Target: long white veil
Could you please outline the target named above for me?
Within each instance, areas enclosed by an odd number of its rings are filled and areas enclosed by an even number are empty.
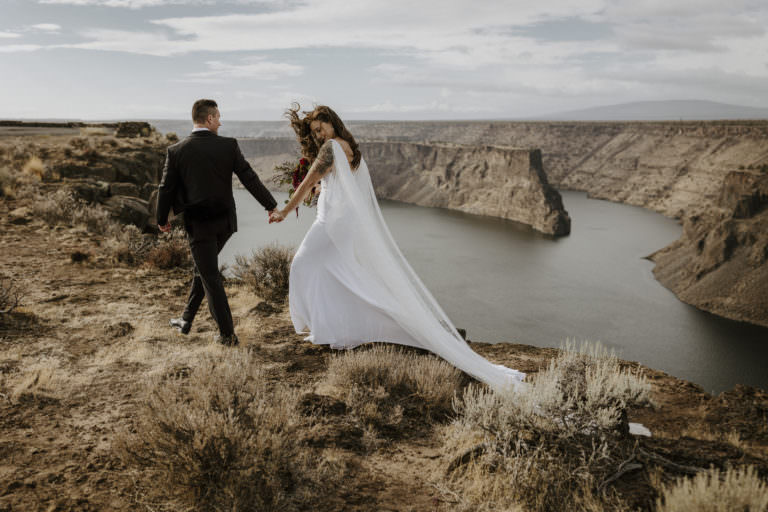
[[[349,258],[349,263],[377,283],[383,293],[377,293],[377,303],[415,341],[414,346],[428,350],[499,391],[523,388],[524,373],[492,363],[473,351],[463,339],[445,313],[406,260],[393,238],[382,216],[366,163],[362,158],[357,170],[352,171],[345,153],[337,141],[333,142],[335,170],[328,176],[322,194],[326,194],[325,223],[330,238],[344,259]]]

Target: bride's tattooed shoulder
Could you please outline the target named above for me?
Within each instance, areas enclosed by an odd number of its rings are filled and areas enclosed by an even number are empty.
[[[333,164],[333,149],[331,140],[328,140],[323,144],[319,150],[315,161],[313,165],[321,175],[325,173]]]

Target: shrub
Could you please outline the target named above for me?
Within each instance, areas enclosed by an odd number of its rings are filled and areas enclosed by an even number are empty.
[[[254,250],[250,258],[240,255],[236,255],[232,271],[234,278],[251,287],[257,295],[266,300],[279,303],[285,301],[288,294],[290,268],[294,252],[294,248],[273,244]]]
[[[33,207],[35,214],[51,225],[63,224],[72,226],[77,225],[85,226],[89,231],[99,234],[109,234],[115,230],[115,223],[111,219],[109,212],[100,206],[88,204],[76,198],[70,190],[62,188],[44,196],[38,196],[34,203]]]
[[[421,354],[390,346],[377,344],[369,349],[360,349],[331,357],[326,375],[321,387],[327,389],[327,393],[344,402],[353,420],[373,437],[368,448],[375,447],[377,435],[400,436],[423,432],[423,427],[433,420],[442,421],[451,415],[454,396],[466,382],[466,377],[453,366],[431,354]]]
[[[191,264],[191,254],[184,233],[182,229],[177,228],[167,235],[160,235],[160,238],[155,240],[154,246],[148,251],[145,261],[150,266],[161,269],[168,269],[187,266]]]
[[[16,177],[7,167],[2,167],[0,170],[0,197],[5,197],[14,198],[17,181]]]
[[[106,243],[111,249],[112,257],[114,261],[134,266],[145,264],[156,268],[167,269],[186,266],[191,264],[191,257],[183,229],[176,228],[169,234],[161,234],[159,237],[151,234],[142,233],[140,229],[133,225],[124,225],[113,231],[110,240]]]
[[[659,512],[681,512],[694,510],[698,512],[726,512],[763,511],[768,510],[768,484],[760,479],[752,465],[745,468],[729,469],[723,473],[716,469],[700,473],[692,478],[684,478],[664,489],[662,496],[658,498],[656,505]]]
[[[38,179],[42,180],[46,173],[45,167],[42,161],[36,156],[32,156],[23,167],[22,171],[26,174],[37,177]]]
[[[315,500],[322,497],[318,491],[325,484],[315,453],[295,442],[304,420],[296,408],[296,394],[281,385],[271,388],[260,365],[246,351],[229,351],[224,353],[204,354],[182,371],[154,377],[149,384],[148,396],[137,411],[135,432],[122,434],[118,439],[117,447],[124,460],[146,478],[153,500],[165,502],[171,510],[241,511],[295,510],[302,498],[315,494]]]
[[[0,274],[0,314],[6,314],[12,312],[20,304],[21,298],[21,290],[16,285],[14,280],[10,277]]]
[[[448,477],[449,485],[455,486],[469,508],[486,506],[489,510],[510,503],[519,503],[529,510],[622,510],[621,498],[606,490],[607,478],[631,454],[633,441],[628,435],[627,408],[649,402],[650,385],[635,371],[622,369],[616,357],[600,347],[585,344],[577,349],[569,343],[547,369],[534,376],[528,390],[522,393],[498,393],[471,384],[454,404],[459,416],[446,433],[445,448],[452,458]]]

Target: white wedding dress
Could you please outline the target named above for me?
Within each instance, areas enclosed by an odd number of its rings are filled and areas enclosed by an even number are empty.
[[[492,363],[473,351],[461,336],[403,256],[385,223],[376,199],[367,166],[363,159],[353,172],[340,143],[332,141],[334,164],[321,180],[321,192],[318,199],[316,219],[305,236],[295,255],[290,269],[289,300],[290,314],[296,333],[309,334],[305,339],[316,344],[329,344],[332,348],[345,349],[374,341],[395,343],[426,349],[496,390],[521,390],[525,373]]]

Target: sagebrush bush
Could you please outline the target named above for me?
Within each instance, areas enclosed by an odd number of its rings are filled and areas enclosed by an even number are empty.
[[[0,197],[15,198],[15,191],[17,183],[17,178],[14,173],[10,171],[7,167],[0,167]]]
[[[40,181],[43,179],[46,173],[46,169],[43,163],[40,158],[36,156],[32,156],[26,163],[23,168],[22,171],[26,174],[37,177]]]
[[[182,267],[186,267],[191,265],[191,255],[184,231],[176,227],[170,234],[162,235],[156,239],[154,246],[147,253],[145,261],[147,265],[161,269],[168,269]]]
[[[279,303],[284,302],[288,295],[290,268],[295,248],[274,244],[270,244],[259,248],[253,251],[250,257],[236,255],[234,264],[231,269],[234,278],[251,287],[257,295],[266,300]]]
[[[433,355],[410,352],[398,347],[377,344],[368,349],[359,349],[331,356],[326,375],[320,388],[345,403],[350,415],[364,428],[375,434],[380,434],[400,436],[408,433],[415,418],[422,426],[436,420],[441,422],[452,415],[452,403],[454,396],[466,382],[467,378],[453,366]]]
[[[184,231],[179,228],[174,228],[172,233],[157,235],[142,233],[140,229],[133,225],[125,225],[112,232],[107,244],[111,253],[113,261],[133,266],[138,266],[144,264],[155,268],[166,269],[191,266],[191,256]]]
[[[17,285],[12,277],[0,274],[0,314],[6,314],[11,312],[19,306],[22,296],[21,290]]]
[[[173,371],[156,377],[149,383],[147,396],[137,410],[135,432],[122,434],[117,441],[118,451],[127,463],[146,479],[147,492],[156,503],[164,503],[170,510],[191,509],[205,511],[251,511],[296,510],[307,496],[322,499],[322,489],[333,482],[319,467],[321,463],[314,452],[296,442],[306,418],[297,412],[297,395],[287,387],[269,385],[260,364],[245,350],[202,354],[182,372]]]
[[[684,478],[665,488],[662,495],[658,499],[656,504],[658,512],[685,512],[689,511],[706,512],[763,512],[768,511],[768,483],[759,477],[752,465],[745,468],[730,468],[724,472],[714,469],[700,473],[692,478]]]
[[[107,210],[97,205],[91,205],[76,198],[71,191],[65,188],[61,188],[49,194],[38,196],[33,204],[33,209],[36,215],[51,225],[57,225],[61,224],[73,226],[80,225],[86,227],[91,232],[98,234],[109,235],[116,229],[116,225]]]
[[[447,481],[456,489],[468,509],[496,510],[510,503],[521,505],[527,510],[622,510],[621,498],[600,485],[632,451],[632,439],[628,437],[627,408],[649,402],[650,385],[638,372],[622,368],[615,356],[599,346],[584,344],[579,348],[568,344],[546,369],[531,377],[531,384],[525,392],[498,393],[483,387],[470,385],[454,405],[459,416],[446,432],[445,443],[446,453],[453,457]]]

